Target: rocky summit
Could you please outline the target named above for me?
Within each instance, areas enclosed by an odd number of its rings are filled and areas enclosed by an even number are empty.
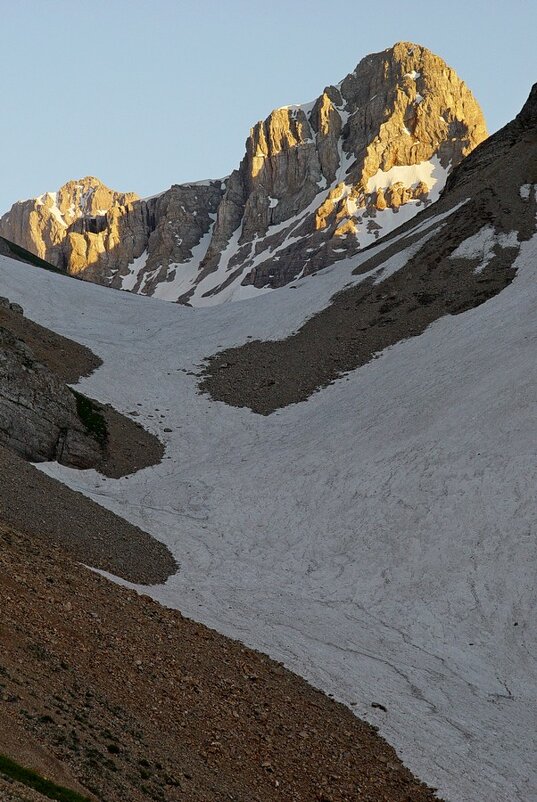
[[[134,193],[122,193],[111,190],[94,177],[87,177],[77,181],[69,181],[56,192],[48,192],[35,199],[15,203],[9,212],[1,218],[0,227],[6,238],[41,258],[72,274],[77,274],[93,263],[103,251],[115,248],[113,220],[118,216],[123,216],[126,209],[139,197]]]
[[[174,186],[157,196],[141,200],[133,193],[115,193],[93,177],[69,182],[57,192],[16,204],[0,220],[0,235],[69,273],[113,287],[197,306],[249,297],[261,291],[282,286],[357,252],[406,221],[437,198],[451,170],[488,135],[481,110],[468,87],[442,59],[417,44],[401,42],[382,52],[367,56],[340,84],[329,86],[311,103],[278,108],[251,129],[240,166],[226,178]]]

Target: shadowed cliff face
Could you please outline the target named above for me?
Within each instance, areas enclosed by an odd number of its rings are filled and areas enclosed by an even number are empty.
[[[53,373],[35,359],[31,350],[7,330],[0,326],[0,444],[5,445],[14,452],[32,461],[45,461],[56,460],[64,464],[82,468],[94,467],[101,461],[105,446],[106,429],[102,417],[95,415],[90,402],[84,398],[88,414],[84,420],[81,416],[77,396]],[[99,426],[90,426],[95,420]]]
[[[165,452],[162,443],[139,424],[111,407],[90,399],[67,386],[90,374],[101,364],[101,360],[87,348],[36,324],[25,317],[20,306],[0,296],[0,444],[19,456],[34,462],[52,461],[78,468],[94,468],[107,477],[118,478],[159,462]]]
[[[279,108],[251,129],[240,166],[226,180],[176,186],[156,197],[143,200],[111,191],[95,179],[71,182],[56,194],[15,205],[0,221],[0,234],[75,275],[119,288],[200,306],[253,295],[258,289],[279,287],[302,275],[310,274],[366,246],[399,225],[437,198],[449,172],[487,136],[480,108],[468,88],[444,61],[419,45],[400,43],[387,50],[367,57],[339,85],[328,86],[313,103]]]

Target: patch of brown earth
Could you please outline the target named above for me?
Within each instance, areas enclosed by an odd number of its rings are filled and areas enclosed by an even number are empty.
[[[48,802],[48,798],[34,790],[30,789],[19,783],[0,775],[0,799],[3,802]]]
[[[162,459],[165,449],[163,444],[157,437],[146,430],[142,425],[120,413],[108,404],[101,404],[92,399],[93,406],[105,419],[107,434],[105,453],[103,458],[95,468],[106,477],[115,478],[120,478],[147,467],[158,464]]]
[[[282,341],[251,341],[241,346],[224,350],[208,358],[199,389],[230,405],[250,407],[254,412],[266,415],[290,404],[303,401],[344,374],[365,364],[386,348],[404,339],[421,334],[432,322],[445,315],[459,313],[483,303],[505,288],[516,274],[513,265],[519,248],[494,246],[494,257],[481,272],[475,272],[481,260],[456,259],[451,256],[461,243],[488,225],[499,235],[517,231],[519,242],[530,238],[535,232],[537,206],[533,191],[528,199],[521,197],[520,186],[537,183],[537,123],[533,117],[527,122],[516,120],[473,152],[469,169],[464,162],[453,172],[447,192],[441,200],[392,235],[408,232],[407,239],[399,240],[359,267],[362,274],[379,267],[396,253],[418,239],[412,229],[437,214],[454,210],[402,269],[378,283],[379,274],[334,296],[328,307],[308,320],[295,334]]]
[[[334,802],[431,802],[435,795],[404,768],[391,747],[369,726],[272,660],[102,578],[68,560],[59,550],[45,545],[43,541],[0,526],[0,597],[3,603],[0,624],[0,732],[16,727],[26,737],[25,761],[39,770],[48,754],[52,773],[60,769],[88,793],[108,802],[174,802],[187,799],[191,802],[295,800]],[[16,744],[10,758],[19,759]],[[30,754],[39,743],[39,754]]]
[[[80,378],[88,376],[102,364],[102,360],[86,347],[53,332],[28,319],[24,315],[7,308],[0,306],[0,326],[8,330],[17,338],[21,340],[31,349],[37,360],[44,364],[68,384],[72,384],[78,382]]]
[[[177,564],[167,547],[145,532],[79,493],[50,477],[7,449],[0,447],[0,520],[11,526],[44,539],[47,543],[61,545],[76,561],[110,572],[134,583],[149,584],[162,583],[177,570]]]

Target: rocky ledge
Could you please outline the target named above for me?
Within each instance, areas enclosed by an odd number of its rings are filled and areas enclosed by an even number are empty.
[[[95,411],[91,401],[71,390],[53,372],[37,361],[31,349],[4,328],[0,327],[0,442],[16,453],[34,462],[55,461],[79,468],[93,467],[101,461],[106,443],[106,425],[101,415]]]

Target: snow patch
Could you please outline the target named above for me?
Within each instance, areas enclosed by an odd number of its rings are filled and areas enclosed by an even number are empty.
[[[146,196],[141,199],[142,201],[146,201],[153,200],[160,197],[166,192],[169,190],[165,190],[150,196]]]
[[[148,256],[147,249],[141,255],[133,260],[129,265],[129,272],[123,278],[121,286],[122,290],[132,291],[136,286],[140,272],[144,269]]]
[[[200,264],[206,254],[212,236],[213,224],[205,235],[203,235],[198,244],[192,248],[192,255],[190,259],[182,263],[174,263],[169,265],[167,273],[167,278],[171,280],[158,283],[153,293],[153,297],[163,300],[175,302],[184,294],[191,290],[198,276]]]
[[[45,206],[50,213],[59,224],[63,227],[67,227],[67,224],[57,204],[57,192],[48,192],[37,197],[35,201],[37,206]]]
[[[394,166],[390,170],[386,171],[379,169],[376,174],[369,179],[367,185],[367,192],[371,193],[375,192],[379,189],[386,189],[397,183],[401,183],[408,188],[417,186],[420,182],[424,182],[429,188],[432,188],[441,181],[444,185],[447,172],[440,164],[437,158],[434,157],[430,160],[421,162],[415,165],[399,166]]]
[[[507,234],[501,233],[497,233],[492,226],[484,226],[479,232],[463,241],[450,256],[450,258],[461,258],[471,260],[480,259],[480,263],[475,269],[475,273],[481,273],[492,260],[494,258],[496,245],[502,248],[515,247],[519,247],[520,245],[516,231],[512,231]]]
[[[317,99],[310,102],[302,104],[291,104],[283,106],[278,107],[275,111],[288,110],[292,112],[293,116],[297,115],[298,111],[302,111],[309,119],[310,114],[316,103]]]

